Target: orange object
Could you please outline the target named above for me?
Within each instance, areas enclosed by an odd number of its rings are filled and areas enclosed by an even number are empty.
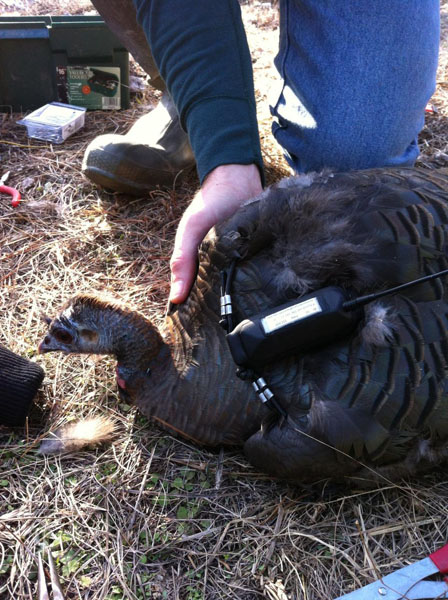
[[[89,85],[88,86],[87,84],[82,86],[82,93],[85,95],[87,95],[91,93],[91,89]]]

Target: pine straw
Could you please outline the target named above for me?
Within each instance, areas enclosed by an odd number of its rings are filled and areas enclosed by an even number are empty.
[[[59,147],[26,138],[23,129],[14,123],[18,116],[3,115],[0,134],[3,171],[11,170],[10,182],[23,190],[24,203],[14,210],[3,195],[0,207],[1,254],[0,273],[0,341],[16,352],[39,362],[46,370],[45,383],[25,429],[0,430],[0,597],[18,600],[36,597],[36,557],[42,543],[51,546],[68,598],[111,599],[159,598],[196,600],[268,598],[272,600],[333,598],[424,556],[448,540],[448,481],[445,473],[431,474],[417,481],[366,492],[333,488],[292,488],[254,471],[238,450],[216,453],[170,437],[122,404],[117,397],[112,358],[36,356],[36,345],[46,329],[40,320],[41,310],[53,314],[64,300],[77,291],[106,291],[136,305],[159,322],[168,292],[169,257],[176,225],[196,185],[194,178],[173,191],[157,191],[142,199],[108,194],[95,188],[80,175],[81,158],[88,142],[103,131],[124,132],[155,98],[148,94],[135,100],[130,110],[118,113],[88,113],[86,128]],[[120,423],[121,435],[110,447],[63,457],[41,457],[34,452],[44,433],[72,420],[93,415],[111,415]],[[275,78],[262,51],[275,51],[275,21],[270,10],[252,3],[243,10],[254,54],[264,150],[271,161],[270,180],[287,172],[270,137],[265,108],[263,82]],[[447,113],[445,74],[448,53],[441,53],[441,78],[435,100],[439,113],[429,118],[423,135],[424,149],[422,163],[432,169],[446,163]]]

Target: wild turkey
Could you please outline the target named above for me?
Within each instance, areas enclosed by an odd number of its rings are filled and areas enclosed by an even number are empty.
[[[448,268],[448,177],[438,173],[403,168],[370,170],[340,174],[325,173],[284,180],[239,210],[231,219],[213,229],[200,247],[198,277],[186,303],[169,307],[164,329],[160,333],[143,315],[131,309],[90,296],[74,296],[51,323],[39,351],[114,354],[117,358],[117,380],[122,392],[142,413],[182,436],[204,445],[242,445],[252,465],[277,477],[299,482],[356,475],[360,478],[399,477],[439,464],[448,457],[448,416],[447,373],[448,357],[446,278],[433,279],[365,306],[363,318],[352,332],[321,347],[287,357],[263,367],[261,374],[274,394],[282,415],[256,396],[251,381],[238,378],[219,315],[221,272],[236,264],[231,287],[235,323],[304,294],[331,285],[358,296],[410,281]]]

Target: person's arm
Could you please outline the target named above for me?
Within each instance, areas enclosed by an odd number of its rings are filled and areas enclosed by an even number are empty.
[[[0,424],[9,427],[23,426],[33,400],[36,395],[45,375],[44,371],[40,365],[14,353],[12,351],[0,344]]]
[[[262,162],[257,124],[251,59],[242,22],[240,8],[237,0],[133,0],[137,10],[137,18],[147,37],[156,63],[178,110],[183,127],[188,132],[197,163],[198,172],[201,183],[209,172],[221,164],[256,164],[262,171]]]
[[[178,303],[185,299],[192,284],[196,267],[197,247],[209,229],[219,221],[231,215],[244,201],[260,192],[262,188],[263,168],[257,123],[251,60],[237,0],[134,0],[139,21],[148,38],[154,58],[178,109],[182,124],[188,132],[196,160],[201,187],[179,224],[172,260],[172,286],[170,300]]]

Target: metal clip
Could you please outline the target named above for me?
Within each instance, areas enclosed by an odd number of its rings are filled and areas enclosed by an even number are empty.
[[[228,316],[226,315],[230,315],[233,313],[232,308],[232,304],[231,297],[229,294],[225,294],[220,297],[220,313],[221,317]]]
[[[261,401],[263,403],[269,402],[274,396],[273,392],[269,388],[265,380],[261,377],[252,383],[253,388]]]

